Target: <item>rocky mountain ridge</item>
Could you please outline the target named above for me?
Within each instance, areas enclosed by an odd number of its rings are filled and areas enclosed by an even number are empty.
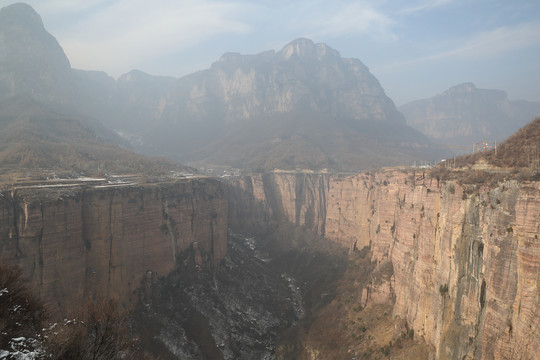
[[[152,113],[154,122],[144,130],[148,138],[158,139],[163,144],[170,143],[174,152],[187,159],[250,169],[299,168],[357,169],[375,164],[393,164],[422,156],[431,150],[437,152],[422,135],[409,128],[376,79],[359,60],[342,58],[337,51],[324,44],[315,44],[309,39],[296,39],[277,52],[269,51],[255,55],[225,54],[208,69],[187,76],[175,81],[160,102],[159,108]],[[119,118],[117,126],[131,132],[142,131]],[[389,137],[389,127],[396,128]],[[391,154],[403,154],[400,159]]]
[[[0,14],[0,100],[22,93],[26,93],[39,101],[50,101],[62,104],[68,104],[72,102],[75,85],[73,81],[70,63],[56,39],[46,31],[40,16],[28,5],[20,3],[1,8]]]
[[[404,124],[403,119],[384,92],[377,80],[358,59],[342,59],[338,52],[324,44],[315,44],[310,40],[301,38],[293,41],[277,52],[266,52],[256,55],[225,54],[207,70],[189,76],[196,83],[184,90],[182,79],[172,87],[171,91],[185,117],[199,117],[210,106],[207,102],[214,98],[223,101],[222,109],[216,109],[226,123],[242,121],[255,121],[264,114],[281,113],[310,110],[323,113],[333,118],[369,119],[373,121],[382,121]]]
[[[408,126],[376,79],[359,60],[342,58],[337,51],[324,44],[315,44],[309,39],[296,39],[278,52],[270,51],[255,55],[225,54],[208,69],[178,79],[151,76],[135,70],[115,81],[102,72],[73,70],[57,41],[46,31],[38,14],[27,5],[15,4],[4,8],[3,16],[11,20],[3,23],[3,66],[0,70],[0,99],[24,93],[41,102],[68,107],[84,116],[101,121],[147,154],[164,154],[177,160],[262,170],[284,168],[353,170],[420,160],[424,157],[441,157],[442,153],[421,134]]]
[[[480,89],[471,83],[465,83],[453,87],[440,94],[428,99],[419,100],[408,103],[398,108],[404,114],[409,124],[423,133],[435,142],[451,146],[456,153],[461,154],[472,151],[473,144],[488,141],[492,146],[495,141],[500,142],[536,117],[540,115],[540,103],[521,101],[513,101],[508,99],[506,92],[500,90]]]
[[[137,149],[147,154],[166,155],[177,160],[260,170],[287,169],[332,169],[340,171],[350,171],[429,160],[439,160],[451,154],[442,145],[457,153],[467,152],[472,144],[485,140],[500,141],[539,113],[538,103],[508,100],[502,91],[477,89],[471,84],[459,85],[431,99],[413,102],[400,107],[411,125],[427,135],[436,145],[407,125],[376,79],[359,60],[342,58],[338,52],[325,44],[316,44],[307,39],[296,39],[277,52],[272,50],[254,55],[226,53],[208,69],[178,79],[153,76],[135,70],[122,76],[116,81],[102,72],[71,69],[69,62],[57,41],[46,31],[38,14],[27,4],[15,4],[2,9],[2,42],[0,46],[0,99],[24,93],[39,101],[64,106],[86,117],[102,121],[107,127],[116,131]]]

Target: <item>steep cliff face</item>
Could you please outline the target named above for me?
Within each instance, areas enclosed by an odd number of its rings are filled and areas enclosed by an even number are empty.
[[[310,40],[301,38],[293,41],[277,52],[268,51],[255,55],[243,55],[236,53],[228,53],[224,55],[207,70],[196,73],[178,81],[172,87],[163,113],[179,112],[180,118],[197,119],[212,121],[208,116],[217,114],[227,122],[256,121],[258,117],[272,113],[281,113],[290,112],[296,109],[319,111],[335,117],[348,117],[356,120],[365,119],[403,123],[403,117],[396,109],[393,103],[385,94],[378,81],[358,59],[343,59],[337,51],[324,44],[315,44]]]
[[[276,174],[239,179],[235,186],[253,192],[252,203],[272,214],[275,219],[281,218],[319,233],[329,239],[351,248],[371,247],[372,259],[381,268],[393,268],[393,275],[382,282],[373,282],[363,294],[364,302],[393,302],[393,315],[407,321],[409,327],[429,345],[437,358],[446,359],[481,358],[533,358],[540,349],[540,337],[535,330],[540,322],[540,222],[540,184],[536,182],[521,183],[510,180],[493,189],[460,185],[453,182],[440,182],[420,172],[392,170],[369,174],[338,176],[307,174]],[[245,201],[244,208],[252,205]]]
[[[192,247],[197,261],[200,265],[212,266],[220,261],[226,253],[227,235],[227,204],[226,189],[223,184],[211,179],[198,179],[169,183],[121,187],[47,188],[18,189],[13,192],[3,192],[0,197],[0,254],[5,261],[17,264],[30,281],[32,288],[36,289],[52,311],[67,314],[77,310],[86,296],[96,294],[117,298],[123,303],[136,302],[138,289],[145,274],[167,275],[174,267],[179,253]]]

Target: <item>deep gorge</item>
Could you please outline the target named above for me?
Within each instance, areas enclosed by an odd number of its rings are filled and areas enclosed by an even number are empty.
[[[307,248],[311,239],[322,238],[352,253],[365,249],[374,268],[365,281],[355,281],[351,286],[362,307],[389,305],[391,321],[403,320],[419,342],[426,342],[432,357],[443,359],[479,359],[534,358],[540,343],[536,329],[540,319],[540,244],[539,240],[540,184],[536,182],[505,181],[494,187],[462,185],[455,181],[440,181],[423,171],[408,169],[388,169],[376,172],[347,175],[278,172],[234,178],[227,184],[211,179],[186,180],[172,184],[157,184],[133,187],[74,190],[32,189],[2,195],[1,252],[3,258],[20,266],[40,295],[61,312],[69,312],[86,295],[98,290],[120,298],[127,303],[137,303],[142,295],[138,290],[150,271],[163,278],[170,274],[181,285],[182,267],[191,264],[213,271],[226,263],[227,231],[265,238],[267,248],[276,239],[298,248]],[[301,359],[325,358],[325,347],[308,336],[301,340]],[[332,301],[333,292],[321,287],[313,298],[326,298],[320,306]],[[228,358],[223,351],[234,347],[222,345],[216,356]],[[267,354],[275,350],[268,344],[262,347]],[[286,295],[286,283],[275,286]],[[219,349],[218,336],[209,337]],[[292,324],[287,320],[274,331]],[[195,270],[193,279],[201,278]]]
[[[359,297],[364,299],[364,305],[371,303],[392,303],[392,317],[405,320],[416,336],[426,342],[435,358],[450,359],[485,358],[535,358],[540,339],[534,330],[539,320],[540,291],[539,250],[539,182],[506,181],[493,188],[479,185],[462,185],[454,181],[443,182],[430,177],[428,171],[400,170],[393,169],[347,176],[285,173],[268,174],[239,179],[235,186],[253,195],[249,198],[232,197],[231,203],[238,199],[243,203],[234,206],[239,212],[230,217],[247,218],[251,206],[263,208],[275,218],[284,219],[352,250],[369,247],[377,269],[391,268],[391,275],[387,280],[370,282],[366,287],[358,289]]]

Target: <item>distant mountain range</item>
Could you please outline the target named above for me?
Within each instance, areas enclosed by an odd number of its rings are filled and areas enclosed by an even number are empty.
[[[116,126],[127,131],[146,135],[145,139],[182,161],[201,161],[212,164],[225,164],[236,167],[262,170],[306,168],[315,169],[354,170],[406,163],[442,154],[422,134],[406,125],[404,119],[384,92],[377,80],[359,60],[341,58],[338,52],[323,44],[315,44],[307,39],[297,39],[278,52],[270,51],[255,55],[225,54],[208,69],[174,81],[160,99],[154,90],[146,92],[142,98],[153,99],[156,106],[147,108],[146,118],[135,126],[130,119],[118,115]],[[137,85],[142,80],[140,74],[130,74],[122,79],[123,86],[132,81]],[[134,100],[121,111],[126,112],[134,105],[140,104],[138,96],[124,96]],[[140,89],[151,87],[138,85]]]
[[[44,28],[39,16],[29,5],[13,4],[0,11],[0,100],[23,93],[50,107],[59,105],[90,118],[98,119],[129,141],[139,150],[149,154],[164,154],[176,160],[238,167],[251,170],[302,169],[352,171],[386,165],[411,163],[415,160],[439,158],[442,153],[419,132],[409,127],[369,70],[359,60],[342,58],[338,52],[323,44],[316,44],[306,39],[295,40],[278,52],[270,51],[255,55],[226,54],[208,69],[179,79],[152,76],[135,70],[115,80],[100,72],[73,70],[59,44]]]
[[[449,129],[457,124],[455,118],[448,115],[451,124],[427,125],[434,121],[428,116],[421,117],[422,110],[411,102],[400,109],[408,116],[411,127],[386,94],[377,80],[359,60],[343,58],[337,51],[324,44],[316,44],[307,39],[294,40],[279,51],[268,51],[255,55],[225,54],[208,69],[180,78],[154,76],[135,70],[115,80],[103,72],[73,70],[60,45],[45,29],[39,15],[27,4],[14,4],[0,10],[0,100],[7,100],[22,94],[63,116],[67,113],[91,129],[100,121],[116,134],[109,133],[106,140],[124,146],[129,142],[132,149],[151,155],[165,155],[174,160],[193,164],[230,166],[248,170],[301,169],[340,171],[355,171],[377,167],[410,164],[416,161],[434,161],[450,155],[448,150],[427,138],[421,130],[438,143],[442,143],[433,127]],[[494,122],[496,112],[491,116],[478,115],[490,132],[509,135],[513,125],[503,128]],[[476,110],[476,101],[486,96],[477,96],[460,102]],[[452,133],[459,139],[463,134],[456,130],[440,132],[442,137]],[[445,114],[452,114],[454,105],[441,105]],[[475,126],[465,124],[468,117],[460,113],[460,127]],[[439,101],[432,101],[431,109],[439,109]],[[521,109],[516,101],[515,114]],[[428,115],[440,110],[428,110]]]
[[[508,99],[506,92],[498,90],[477,89],[473,83],[465,83],[451,88],[439,95],[428,99],[413,101],[398,108],[406,117],[408,124],[422,132],[436,143],[450,147],[456,153],[471,152],[474,143],[482,143],[486,141],[492,144],[496,141],[500,142],[535,118],[540,115],[540,103],[520,100],[512,101]]]
[[[5,174],[41,168],[60,172],[67,175],[96,174],[110,171],[125,173],[150,173],[155,174],[171,170],[183,170],[181,166],[163,158],[150,159],[125,149],[128,143],[98,120],[103,118],[90,116],[107,110],[103,106],[109,99],[109,94],[97,90],[98,78],[109,86],[116,83],[104,74],[72,70],[66,57],[58,43],[44,28],[40,17],[29,5],[16,4],[0,9],[0,170],[0,181],[5,179]]]

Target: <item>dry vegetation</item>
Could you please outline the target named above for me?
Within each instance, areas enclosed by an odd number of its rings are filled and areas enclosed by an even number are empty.
[[[112,143],[116,140],[120,141],[115,135],[99,124],[78,114],[72,114],[66,110],[55,111],[25,96],[20,96],[0,103],[0,175],[12,174],[28,169],[51,169],[57,171],[66,171],[78,174],[97,175],[108,172],[121,173],[160,173],[170,170],[181,170],[181,166],[163,158],[149,158],[139,155]]]
[[[472,155],[456,158],[456,166],[462,167],[473,164],[482,158],[488,164],[502,168],[523,168],[527,169],[538,170],[538,166],[534,166],[534,162],[540,152],[540,118],[537,118],[525,126],[512,135],[504,142],[498,146],[496,152],[494,149],[483,153],[479,153]]]
[[[26,285],[18,269],[4,264],[0,261],[0,359],[48,359],[67,360],[78,359],[82,360],[129,359],[141,359],[150,358],[140,349],[138,339],[132,335],[127,317],[128,313],[120,308],[117,302],[110,300],[101,300],[89,301],[80,317],[53,323],[49,318],[41,301],[33,295]]]
[[[2,351],[14,350],[13,347],[18,348],[19,342],[13,343],[12,339],[35,339],[37,334],[41,333],[41,327],[46,318],[46,313],[40,301],[31,293],[22,280],[20,272],[17,268],[7,266],[0,262],[0,358],[2,358]]]
[[[530,180],[540,180],[540,118],[537,118],[511,136],[496,149],[458,157],[450,160],[444,165],[439,165],[431,171],[431,176],[440,180],[455,180],[463,184],[482,184],[491,185],[507,179]]]
[[[362,289],[378,275],[374,274],[375,264],[371,263],[369,250],[366,248],[361,251],[356,251],[349,255],[348,266],[344,276],[339,280],[334,298],[311,318],[286,332],[282,337],[279,348],[279,359],[306,359],[323,357],[330,359],[384,359],[388,358],[399,359],[423,359],[428,358],[428,350],[426,344],[414,340],[414,332],[407,327],[406,322],[393,318],[392,313],[393,304],[366,304],[362,296]],[[384,277],[390,274],[378,274]]]

